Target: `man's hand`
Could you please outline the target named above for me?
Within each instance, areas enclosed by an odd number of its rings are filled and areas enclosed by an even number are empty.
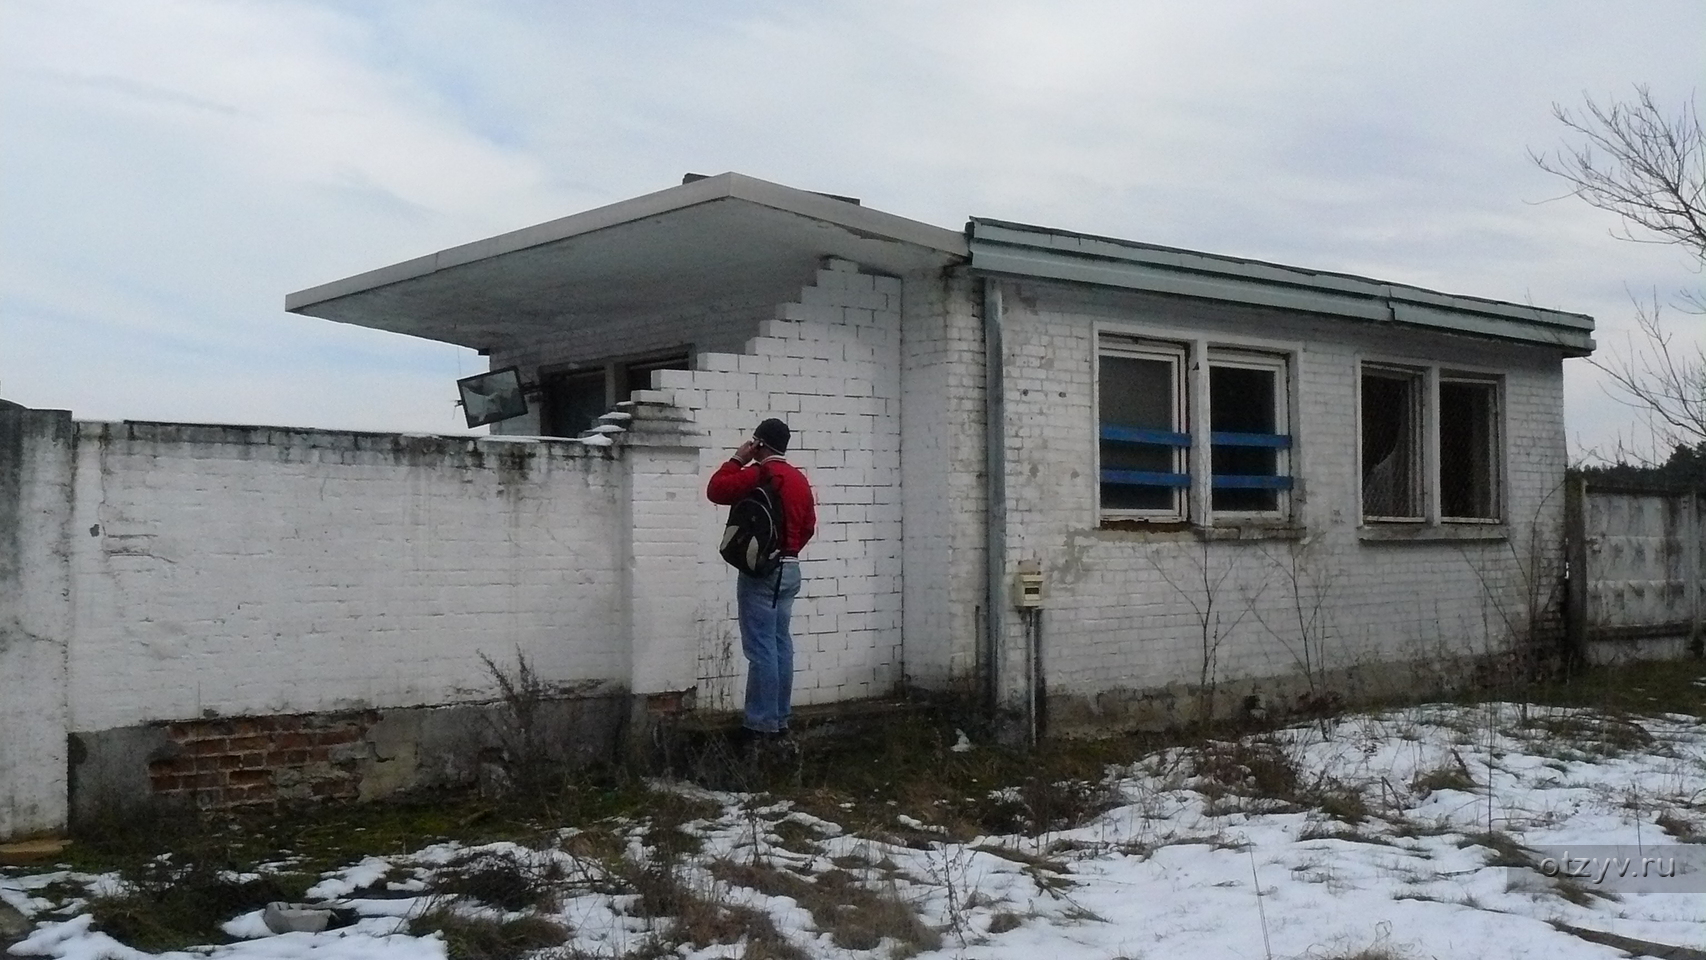
[[[756,454],[760,445],[754,439],[748,439],[734,452],[734,458],[744,465],[750,462]]]

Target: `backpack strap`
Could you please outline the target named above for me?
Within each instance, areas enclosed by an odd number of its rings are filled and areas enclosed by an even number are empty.
[[[772,475],[768,471],[766,464],[761,463],[760,468],[765,482],[771,484],[771,489],[777,505],[777,519],[779,540],[778,549],[779,555],[785,555],[788,526],[784,499],[782,494],[781,483]]]

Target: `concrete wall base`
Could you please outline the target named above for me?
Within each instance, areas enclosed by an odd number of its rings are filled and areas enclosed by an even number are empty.
[[[503,702],[441,706],[179,721],[72,734],[70,738],[70,810],[72,827],[172,806],[214,810],[339,801],[371,801],[423,789],[473,786],[500,791],[525,762],[514,711]],[[541,701],[533,709],[534,762],[580,767],[619,759],[634,697],[618,692]]]
[[[1435,660],[1375,663],[1321,672],[1312,683],[1301,673],[1222,682],[1209,689],[1182,683],[1147,689],[1115,688],[1088,694],[1050,692],[1046,697],[1045,736],[1095,736],[1125,731],[1178,729],[1204,721],[1260,721],[1324,715],[1348,708],[1432,699],[1471,689],[1493,689],[1515,682],[1523,670],[1516,657],[1504,654]]]

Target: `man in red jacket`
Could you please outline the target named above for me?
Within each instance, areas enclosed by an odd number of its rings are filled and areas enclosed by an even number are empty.
[[[712,503],[727,505],[736,503],[771,476],[776,480],[784,521],[782,559],[774,572],[761,578],[742,573],[737,575],[738,618],[748,670],[745,700],[744,730],[761,738],[779,738],[788,732],[793,674],[793,643],[790,631],[791,606],[801,587],[799,553],[815,532],[816,518],[812,489],[804,474],[784,458],[790,439],[790,429],[782,420],[771,418],[760,423],[749,440],[741,445],[710,479],[706,493]]]

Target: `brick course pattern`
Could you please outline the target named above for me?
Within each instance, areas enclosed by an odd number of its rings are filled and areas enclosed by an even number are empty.
[[[881,695],[892,691],[901,679],[900,328],[902,279],[863,273],[851,262],[831,259],[794,302],[780,305],[740,353],[700,353],[692,371],[658,371],[652,397],[688,410],[709,438],[700,460],[700,475],[707,478],[765,415],[786,418],[796,434],[787,457],[810,475],[818,500],[819,531],[801,558],[806,585],[795,607],[796,703],[809,704]],[[706,504],[696,538],[700,558],[700,705],[725,709],[739,704],[744,686],[744,659],[739,656],[732,573],[713,552],[722,525],[722,511]]]
[[[795,605],[796,703],[808,704],[886,694],[901,682],[901,437],[903,288],[924,289],[940,283],[936,277],[909,279],[868,274],[848,260],[826,260],[810,286],[758,291],[744,301],[704,305],[688,315],[630,315],[613,324],[583,329],[491,356],[494,368],[516,363],[533,377],[555,369],[598,365],[606,359],[691,348],[694,370],[658,371],[634,400],[682,410],[708,438],[696,463],[700,484],[692,502],[669,512],[674,525],[636,541],[635,551],[669,550],[691,558],[694,568],[682,581],[693,584],[698,663],[694,678],[700,708],[725,709],[739,705],[745,677],[734,613],[733,574],[714,553],[725,511],[704,501],[702,483],[765,415],[783,417],[796,432],[788,459],[808,471],[818,495],[819,531],[803,557],[804,592]],[[673,606],[681,582],[635,580],[636,605],[651,595]],[[538,422],[521,419],[500,426],[510,433],[537,431]]]
[[[962,688],[975,675],[985,593],[985,373],[979,281],[960,272],[946,277],[907,278],[904,290],[902,353],[902,469],[904,492],[904,624],[907,683],[928,689]]]
[[[292,715],[177,722],[164,725],[174,755],[149,762],[148,775],[153,794],[160,799],[185,801],[204,809],[323,800],[350,800],[359,796],[359,762],[368,755],[367,730],[380,718],[376,711],[337,714]]]
[[[628,653],[622,632],[625,523],[623,462],[611,453],[577,444],[188,425],[79,423],[75,508],[69,543],[76,633],[68,654],[70,730],[92,732],[180,718],[290,714],[463,702],[492,695],[494,686],[479,655],[513,666],[518,651],[553,682],[628,682]]]
[[[1447,663],[1464,656],[1507,653],[1530,626],[1545,631],[1556,608],[1541,609],[1541,623],[1529,624],[1530,596],[1546,599],[1557,576],[1565,456],[1559,352],[1312,317],[1304,314],[1042,284],[1012,283],[1005,290],[1008,577],[1021,559],[1039,560],[1046,575],[1044,672],[1050,693],[1089,698],[1116,690],[1149,690],[1208,679],[1225,684],[1301,674],[1306,666],[1340,670],[1383,663]],[[1220,344],[1255,337],[1292,356],[1294,379],[1293,517],[1304,538],[1203,543],[1188,531],[1160,533],[1100,529],[1097,503],[1094,349],[1098,326],[1168,341],[1199,336]],[[1440,542],[1380,542],[1364,535],[1358,498],[1358,363],[1369,359],[1496,375],[1503,382],[1503,537]],[[1023,625],[1014,617],[1003,643],[1012,658],[1023,651]],[[1298,603],[1317,616],[1307,629],[1299,626]],[[968,472],[980,466],[964,455],[957,465]]]

